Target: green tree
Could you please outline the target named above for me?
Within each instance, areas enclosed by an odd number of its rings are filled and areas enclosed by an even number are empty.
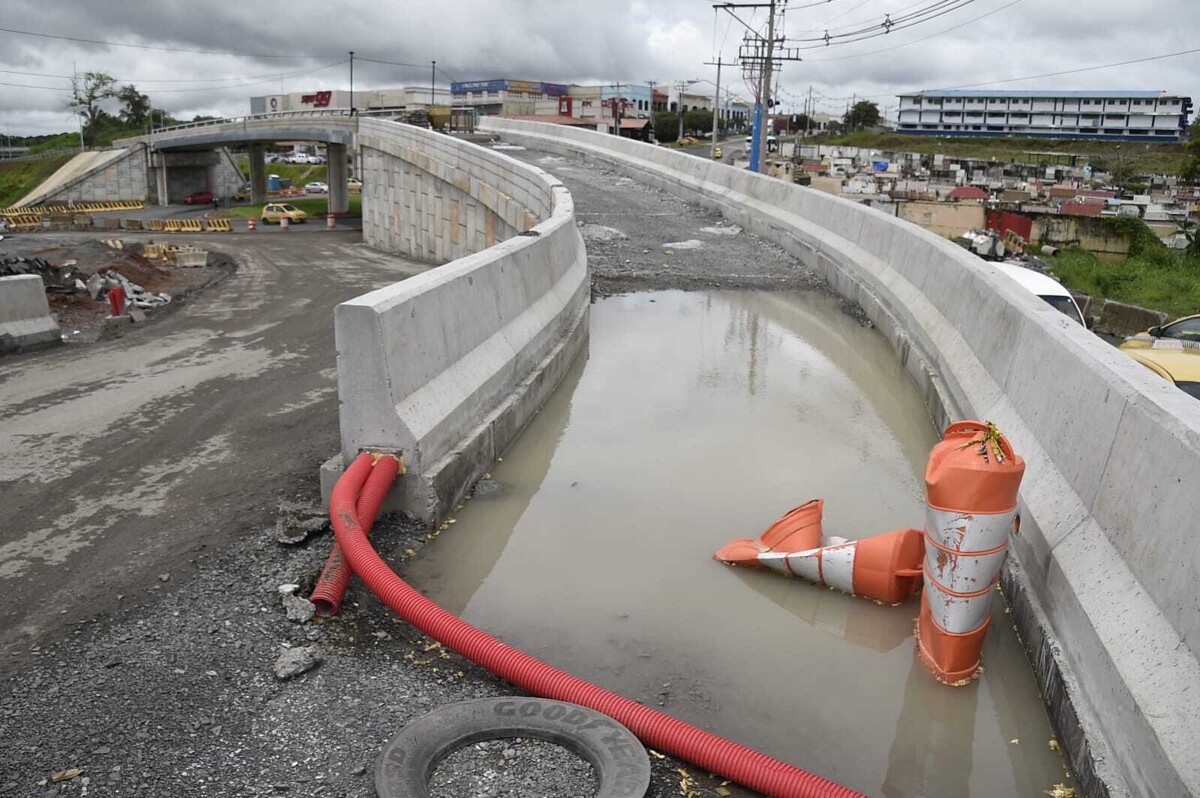
[[[845,128],[849,130],[860,130],[878,125],[882,119],[877,103],[863,100],[856,103],[844,117]]]
[[[123,122],[130,126],[140,128],[145,126],[151,110],[151,102],[149,96],[139,92],[134,85],[130,84],[120,88],[114,95],[122,104],[120,115]]]
[[[686,133],[691,134],[695,134],[711,132],[712,126],[712,111],[700,108],[687,111],[684,116],[684,128]]]
[[[655,114],[653,120],[655,136],[658,141],[668,143],[677,140],[679,120],[676,112],[663,111]]]
[[[116,80],[111,76],[102,72],[86,72],[82,75],[72,77],[72,94],[67,106],[83,117],[85,137],[94,138],[94,131],[106,115],[100,104],[115,95],[114,87]]]

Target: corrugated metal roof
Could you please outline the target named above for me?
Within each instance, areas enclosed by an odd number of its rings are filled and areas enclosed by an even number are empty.
[[[1098,91],[1054,91],[1032,90],[1025,91],[1007,90],[937,90],[905,93],[898,95],[902,97],[919,97],[1008,98],[1075,98],[1154,99],[1158,98],[1191,99],[1164,91],[1126,91],[1120,90]]]

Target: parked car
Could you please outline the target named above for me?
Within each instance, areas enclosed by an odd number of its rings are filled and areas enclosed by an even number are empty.
[[[325,156],[317,155],[313,154],[306,157],[306,162],[309,164],[324,164],[327,160]]]
[[[302,152],[297,154],[294,154],[285,158],[285,163],[296,164],[308,164],[308,156]]]
[[[305,193],[317,193],[324,194],[328,193],[329,189],[328,185],[323,182],[316,181],[305,184]]]
[[[1172,383],[1191,396],[1200,399],[1200,314],[1181,318],[1167,325],[1151,327],[1148,331],[1126,339],[1120,346],[1121,350],[1145,367]]]
[[[214,193],[210,191],[196,191],[184,198],[183,202],[188,205],[199,204],[207,205],[212,203],[215,197]]]
[[[1122,351],[1139,363],[1176,386],[1192,397],[1200,399],[1200,348],[1163,349],[1159,348],[1126,348],[1122,345]]]
[[[1172,340],[1189,341],[1200,345],[1200,315],[1184,317],[1165,325],[1153,327],[1146,332],[1128,339],[1121,345],[1121,349],[1136,348],[1153,348],[1153,344],[1158,340]]]
[[[347,181],[347,187],[354,189],[361,189],[363,184],[362,185],[362,181],[356,178],[349,178]]]
[[[287,218],[290,223],[304,223],[308,216],[306,212],[297,208],[293,205],[284,203],[271,203],[264,206],[261,215],[261,219],[264,224],[274,223],[279,224],[283,218]]]
[[[247,182],[230,196],[233,201],[244,201],[250,198],[252,194],[252,188],[251,183]]]
[[[1008,277],[1065,315],[1085,328],[1088,326],[1078,305],[1068,290],[1053,278],[1040,272],[1014,263],[1004,262],[991,263]]]

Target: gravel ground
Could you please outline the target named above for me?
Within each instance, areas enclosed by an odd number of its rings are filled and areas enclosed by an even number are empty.
[[[237,513],[228,513],[221,534],[178,539],[175,566],[150,576],[91,612],[65,608],[79,623],[40,638],[0,681],[0,796],[373,796],[373,764],[384,742],[416,716],[450,702],[512,693],[514,689],[420,635],[357,586],[353,587],[339,618],[301,621],[304,607],[280,591],[282,585],[297,585],[296,595],[306,596],[332,541],[327,531],[298,546],[279,544],[274,526],[237,526]],[[733,288],[827,290],[822,280],[779,249],[724,223],[718,216],[593,164],[529,151],[509,151],[559,175],[574,194],[599,295],[654,289]],[[571,755],[546,744],[503,742],[450,755],[438,770],[440,796],[585,796],[589,768],[568,767]],[[652,751],[652,796],[749,796],[747,792]],[[382,554],[404,574],[403,564],[434,534],[396,516],[386,516],[371,537]],[[287,657],[311,668],[286,679],[276,675],[282,653],[309,649]],[[297,490],[284,498],[313,503],[317,495]],[[633,696],[654,703],[655,695]]]
[[[580,156],[567,157],[530,149],[504,151],[557,176],[574,196],[580,231],[586,241],[595,297],[649,290],[694,289],[829,290],[825,281],[779,247],[747,233],[725,221],[719,213],[685,201],[666,192],[624,176],[600,162]]]
[[[7,678],[0,704],[0,796],[373,796],[373,763],[384,743],[410,720],[446,703],[514,693],[512,688],[410,628],[355,584],[338,618],[289,621],[281,585],[299,585],[298,593],[306,597],[332,542],[327,530],[297,547],[278,543],[274,527],[245,530],[236,543],[211,552],[202,545],[181,547],[179,556],[196,570],[182,582],[164,571],[142,588],[158,598],[147,607],[85,622],[59,642],[33,648],[36,664]],[[591,766],[555,745],[499,743],[514,753],[503,768],[495,762],[493,747],[449,756],[437,771],[445,786],[440,796],[583,796]],[[401,563],[436,534],[393,514],[378,522],[371,539],[390,562]],[[274,670],[282,652],[314,646],[321,662],[302,674],[281,680]],[[681,795],[682,763],[654,756],[654,796]],[[716,796],[720,781],[690,772],[692,796]],[[49,781],[54,774],[78,769],[80,774],[56,784]]]
[[[594,795],[598,785],[595,771],[588,762],[562,746],[541,741],[518,738],[514,740],[494,740],[468,746],[446,757],[435,771],[430,782],[431,798],[583,798]]]

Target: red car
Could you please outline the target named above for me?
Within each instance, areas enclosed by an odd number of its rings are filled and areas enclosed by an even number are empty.
[[[211,204],[215,196],[213,192],[209,191],[199,191],[191,194],[182,201],[187,205],[198,204]]]

